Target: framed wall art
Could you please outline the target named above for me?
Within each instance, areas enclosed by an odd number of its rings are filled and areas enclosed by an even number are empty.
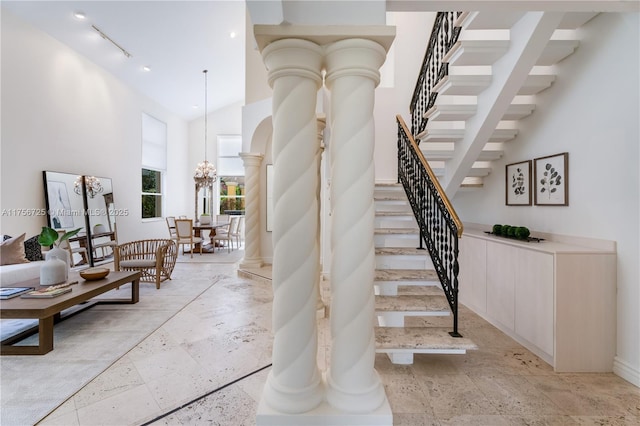
[[[555,206],[568,206],[569,199],[568,186],[568,154],[567,152],[534,159],[535,190],[534,195],[534,201],[535,205]]]
[[[522,162],[509,164],[505,166],[505,203],[509,206],[530,206],[532,202],[531,189],[531,169],[532,161],[528,160]]]

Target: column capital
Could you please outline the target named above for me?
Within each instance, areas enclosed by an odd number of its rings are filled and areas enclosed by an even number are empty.
[[[389,50],[396,34],[394,26],[380,25],[361,25],[357,26],[351,25],[347,26],[343,25],[254,25],[254,33],[258,48],[262,51],[268,45],[278,40],[285,39],[304,39],[319,45],[324,46],[342,40],[358,38],[371,40],[384,47],[385,51]]]
[[[323,59],[322,55],[323,51],[322,47],[310,41],[296,38],[287,38],[273,41],[262,49],[263,60],[268,70],[268,80],[271,87],[278,78],[289,76],[293,76],[306,78],[315,81],[318,89],[322,82],[322,77],[321,70]]]
[[[262,154],[246,152],[240,152],[239,155],[243,161],[243,164],[245,167],[258,166],[260,165],[264,157],[264,155]]]
[[[386,51],[384,47],[375,41],[368,39],[358,38],[350,39],[337,41],[325,47],[326,63],[326,80],[328,87],[336,79],[345,76],[359,76],[368,78],[374,81],[376,86],[380,83],[380,74],[379,69],[385,61],[386,55]]]

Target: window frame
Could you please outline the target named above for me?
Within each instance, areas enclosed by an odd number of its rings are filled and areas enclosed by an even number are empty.
[[[165,208],[165,180],[167,165],[167,152],[168,138],[167,123],[147,113],[143,112],[141,120],[141,167],[140,171],[141,199],[141,205],[140,219],[144,222],[163,220],[163,215]],[[145,192],[142,181],[146,169],[147,170],[159,173],[158,182],[159,188],[159,192]],[[156,211],[154,217],[144,217],[144,211],[142,207],[144,199],[149,196],[159,197],[159,200],[154,203]]]

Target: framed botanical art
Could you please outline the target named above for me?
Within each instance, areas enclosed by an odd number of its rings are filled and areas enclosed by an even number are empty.
[[[531,169],[532,161],[530,160],[506,165],[505,176],[505,203],[509,206],[530,206],[532,202],[531,189]]]
[[[534,159],[535,190],[534,195],[534,199],[535,205],[560,206],[568,206],[569,199],[568,186],[568,152]]]

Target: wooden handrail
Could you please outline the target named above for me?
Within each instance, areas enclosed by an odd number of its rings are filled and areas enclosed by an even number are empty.
[[[460,238],[463,234],[463,225],[446,194],[435,175],[419,147],[401,115],[397,114],[396,118],[398,122],[402,127],[408,138],[413,149],[416,153],[421,163],[429,176],[448,211],[457,228],[457,236]]]

